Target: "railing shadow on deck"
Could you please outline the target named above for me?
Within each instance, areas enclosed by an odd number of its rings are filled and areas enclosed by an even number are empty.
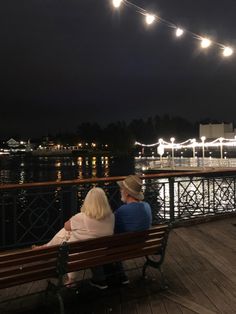
[[[0,240],[0,249],[17,248],[30,245],[34,243],[41,243],[45,242],[53,236],[63,225],[64,221],[77,212],[81,206],[88,191],[92,186],[99,186],[104,189],[109,199],[113,211],[121,205],[120,195],[118,186],[116,182],[123,179],[125,177],[109,177],[107,178],[99,178],[53,182],[32,183],[4,185],[0,185],[0,231],[1,235]],[[142,175],[145,200],[149,202],[152,208],[153,214],[153,223],[155,224],[161,221],[169,221],[177,225],[185,222],[196,221],[196,219],[209,219],[209,218],[236,212],[236,170],[225,169],[223,170],[216,170],[196,172],[178,172],[147,175]]]

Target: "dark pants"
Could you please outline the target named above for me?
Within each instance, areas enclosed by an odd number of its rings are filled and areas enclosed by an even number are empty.
[[[104,273],[106,277],[108,282],[112,284],[117,283],[121,280],[118,280],[122,277],[126,276],[122,262],[117,262],[113,263],[107,264],[103,266],[104,268]]]
[[[92,280],[97,281],[105,281],[106,279],[106,277],[103,266],[99,266],[91,268],[92,276]]]

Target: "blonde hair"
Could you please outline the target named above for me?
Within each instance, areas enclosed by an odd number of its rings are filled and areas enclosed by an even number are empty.
[[[85,213],[88,217],[93,218],[97,220],[103,219],[104,218],[112,213],[107,197],[103,189],[97,187],[93,187],[87,194],[84,201],[83,205],[81,209],[81,212]]]

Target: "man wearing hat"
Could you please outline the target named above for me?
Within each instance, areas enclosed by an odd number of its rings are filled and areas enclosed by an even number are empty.
[[[150,206],[147,202],[143,202],[144,196],[142,190],[142,180],[136,175],[129,175],[122,181],[117,182],[120,188],[121,194],[121,199],[124,204],[115,211],[115,233],[120,233],[134,231],[141,231],[149,229],[152,223],[152,214]],[[119,274],[119,280],[121,284],[125,285],[129,283],[129,280],[124,271],[122,263],[118,262],[115,266],[116,270]]]
[[[143,202],[144,196],[142,190],[142,180],[136,175],[129,175],[125,180],[117,182],[120,188],[121,194],[121,199],[125,204],[118,208],[115,212],[115,233],[120,233],[132,231],[140,231],[149,229],[151,225],[152,221],[152,214],[150,206],[147,202]]]

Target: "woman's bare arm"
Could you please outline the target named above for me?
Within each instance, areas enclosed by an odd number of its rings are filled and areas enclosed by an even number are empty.
[[[69,219],[68,221],[65,222],[64,227],[66,231],[72,231],[71,227],[71,223]]]

